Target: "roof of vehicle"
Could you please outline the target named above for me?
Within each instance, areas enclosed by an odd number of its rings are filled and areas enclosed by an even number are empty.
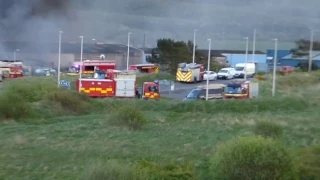
[[[134,65],[129,65],[132,66],[140,67],[145,66],[159,66],[156,64],[136,64]]]
[[[210,89],[217,89],[225,87],[227,85],[221,84],[209,84],[208,87]],[[203,86],[198,86],[197,89],[207,89],[207,86],[205,85]]]

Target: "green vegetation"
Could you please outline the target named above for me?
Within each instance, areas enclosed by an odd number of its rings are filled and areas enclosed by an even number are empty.
[[[282,137],[283,130],[281,126],[281,125],[278,124],[274,122],[264,121],[257,121],[255,127],[254,125],[253,132],[257,135],[258,135],[262,136],[266,138],[272,138],[277,139]]]
[[[320,96],[318,92],[320,88],[320,72],[311,73],[295,73],[278,77],[276,98],[271,98],[271,78],[260,82],[261,98],[254,100],[232,100],[209,102],[173,102],[164,100],[156,101],[150,101],[131,99],[92,99],[73,91],[56,88],[55,80],[45,77],[17,79],[5,82],[0,98],[0,179],[103,179],[107,176],[117,179],[139,179],[152,178],[149,174],[155,174],[154,179],[166,177],[170,179],[212,179],[213,159],[220,157],[228,157],[227,153],[223,156],[215,150],[225,146],[217,146],[237,137],[248,137],[249,140],[244,140],[248,147],[248,158],[242,159],[246,161],[256,157],[263,164],[263,159],[281,152],[289,152],[287,157],[279,159],[269,158],[271,163],[278,159],[280,164],[271,164],[270,169],[284,172],[282,166],[287,163],[288,167],[298,167],[301,179],[315,179],[320,176],[318,159],[319,153],[320,126],[319,121]],[[267,140],[251,137],[256,134],[278,138]],[[234,160],[240,163],[239,157],[234,153]],[[255,153],[254,149],[262,149],[260,154]],[[264,149],[269,147],[273,149],[269,152]],[[257,146],[251,145],[251,142],[256,142]],[[227,166],[232,169],[237,166]],[[262,123],[267,123],[265,128]],[[294,158],[290,155],[294,152]]]
[[[233,139],[218,147],[211,161],[211,165],[210,172],[212,172],[212,179],[221,179],[225,180],[238,179],[248,179],[271,180],[277,179],[280,180],[293,180],[298,179],[297,177],[298,171],[294,162],[293,156],[290,153],[282,144],[271,139],[265,139],[260,136],[256,137],[242,137]]]

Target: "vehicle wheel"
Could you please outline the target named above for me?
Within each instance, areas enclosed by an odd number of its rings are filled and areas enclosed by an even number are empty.
[[[194,77],[194,83],[197,83],[197,79],[198,78]]]

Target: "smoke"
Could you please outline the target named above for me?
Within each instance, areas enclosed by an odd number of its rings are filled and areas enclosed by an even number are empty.
[[[282,41],[293,41],[301,37],[308,38],[310,28],[320,28],[319,19],[320,13],[316,10],[320,4],[319,0],[308,0],[308,4],[299,0],[271,0],[267,1],[247,0],[230,0],[224,1],[216,0],[96,0],[0,0],[0,42],[7,41],[36,41],[40,43],[51,42],[57,42],[58,32],[64,30],[63,41],[79,42],[79,35],[85,36],[85,42],[89,42],[93,39],[110,43],[119,43],[126,44],[128,31],[132,32],[131,39],[135,46],[142,45],[144,34],[146,34],[146,44],[154,46],[158,38],[172,38],[176,40],[182,40],[193,39],[193,30],[197,28],[197,46],[207,48],[207,38],[213,38],[213,47],[220,47],[222,45],[214,42],[225,40],[241,40],[247,36],[252,37],[253,29],[257,29],[257,40],[265,40],[270,41],[271,38],[278,38]],[[8,52],[8,47],[0,46],[0,56]],[[40,47],[44,50],[52,48],[47,45]]]

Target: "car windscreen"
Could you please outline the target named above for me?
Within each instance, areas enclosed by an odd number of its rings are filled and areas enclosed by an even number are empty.
[[[227,70],[220,70],[219,73],[227,73],[229,71]]]
[[[237,71],[241,71],[245,68],[243,67],[235,67],[235,70]]]
[[[226,90],[226,93],[229,94],[240,94],[241,92],[241,87],[239,86],[234,87],[236,86],[228,86]]]
[[[200,95],[201,91],[202,90],[196,89],[193,90],[188,94],[186,98],[189,99],[198,99]]]

